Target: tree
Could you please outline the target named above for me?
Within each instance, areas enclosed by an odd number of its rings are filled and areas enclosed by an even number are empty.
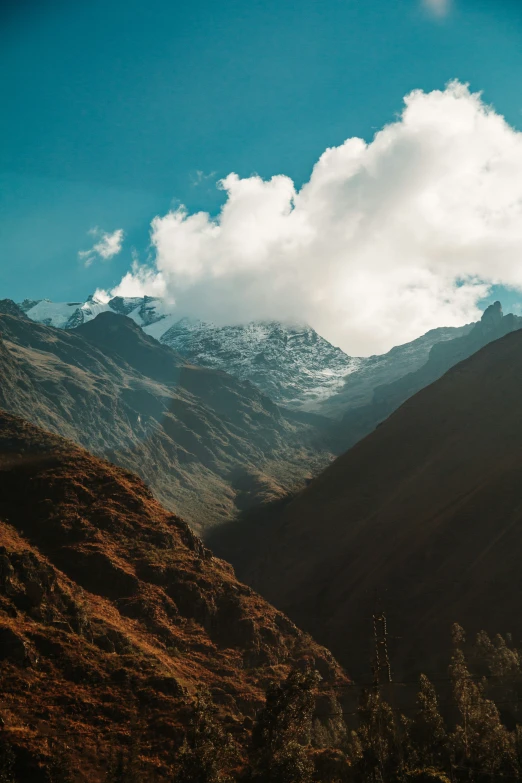
[[[231,780],[228,770],[237,758],[237,752],[230,736],[223,729],[216,720],[216,710],[212,703],[208,692],[202,688],[197,694],[192,710],[192,714],[188,730],[177,760],[177,769],[174,779],[174,783],[225,783]]]
[[[477,634],[476,643],[476,649],[479,659],[484,662],[488,673],[502,680],[515,678],[520,680],[520,657],[518,651],[509,646],[508,639],[499,634],[497,634],[492,641],[486,631],[481,631]]]
[[[381,697],[377,690],[366,690],[362,693],[358,711],[359,721],[359,726],[353,736],[352,743],[352,754],[354,762],[354,769],[360,780],[387,783],[395,778],[403,766],[402,757],[402,739],[391,708]]]
[[[443,719],[439,711],[437,695],[435,689],[430,681],[425,675],[420,674],[420,687],[417,699],[418,710],[414,716],[409,728],[409,735],[414,763],[421,768],[437,767],[445,762],[447,754],[447,736]]]
[[[317,673],[311,669],[303,670],[293,669],[282,684],[270,686],[267,691],[265,705],[258,715],[252,734],[251,763],[249,774],[251,779],[265,783],[305,783],[313,778],[313,766],[304,747],[310,743],[315,700],[313,692],[319,680]]]
[[[489,775],[502,774],[513,775],[517,769],[515,739],[501,722],[499,712],[493,701],[485,697],[485,682],[475,682],[468,669],[462,646],[464,639],[462,629],[458,628],[454,636],[454,648],[449,669],[452,682],[454,700],[459,713],[459,721],[450,739],[457,763],[471,770],[476,769]]]

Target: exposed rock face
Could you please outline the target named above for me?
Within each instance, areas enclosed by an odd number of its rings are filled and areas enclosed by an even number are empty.
[[[485,310],[482,316],[481,321],[484,328],[490,328],[494,330],[497,329],[502,322],[504,317],[500,301],[496,301]]]
[[[231,518],[239,508],[260,499],[259,486],[265,487],[268,500],[303,484],[304,477],[324,466],[332,458],[325,431],[317,424],[287,416],[255,387],[218,371],[186,365],[182,357],[150,337],[129,318],[106,311],[74,330],[59,330],[33,322],[22,315],[0,314],[0,406],[56,433],[69,438],[94,452],[138,473],[169,508],[182,514],[199,530]]]
[[[271,521],[266,522],[256,550],[245,563],[238,557],[239,573],[324,644],[356,675],[368,675],[373,653],[372,613],[383,609],[387,612],[391,660],[397,675],[418,673],[419,663],[428,671],[446,666],[451,624],[457,620],[472,634],[483,628],[492,634],[510,632],[518,639],[522,633],[522,622],[518,608],[522,538],[522,506],[519,495],[522,472],[522,331],[518,330],[490,344],[446,373],[443,377],[408,400],[379,427],[331,465]]]
[[[275,401],[291,408],[306,410],[313,410],[343,385],[345,376],[357,370],[366,360],[349,357],[340,349],[333,346],[306,325],[288,325],[278,322],[255,322],[243,325],[218,327],[210,324],[184,319],[174,325],[160,337],[161,342],[169,345],[194,364],[221,369],[241,379],[250,381]]]
[[[59,737],[66,733],[73,757],[82,757],[81,780],[98,781],[111,746],[125,741],[133,721],[143,729],[143,753],[167,769],[172,738],[181,739],[186,706],[198,685],[207,685],[219,707],[221,718],[239,739],[261,701],[266,684],[281,679],[290,666],[304,659],[316,662],[327,682],[345,679],[333,657],[247,587],[237,582],[229,565],[215,558],[182,520],[162,508],[138,478],[20,420],[2,413],[0,419],[0,712],[5,732],[24,760],[24,783],[45,780],[39,764],[48,758],[47,736]]]
[[[20,306],[16,304],[10,299],[2,299],[0,302],[0,313],[24,318],[25,316],[24,312]]]

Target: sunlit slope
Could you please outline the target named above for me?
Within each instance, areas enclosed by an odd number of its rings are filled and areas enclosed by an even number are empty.
[[[53,750],[49,737],[66,744],[71,761],[81,760],[81,781],[100,781],[110,756],[125,747],[133,725],[139,726],[143,758],[168,775],[175,747],[181,744],[187,720],[187,708],[199,686],[208,688],[223,721],[239,741],[246,741],[248,728],[269,683],[281,680],[290,667],[306,660],[320,669],[325,683],[344,678],[333,657],[255,593],[237,581],[230,566],[214,556],[191,531],[186,523],[160,506],[139,478],[15,417],[0,412],[0,690],[2,694],[2,734],[16,749],[21,782],[48,780],[43,771]]]

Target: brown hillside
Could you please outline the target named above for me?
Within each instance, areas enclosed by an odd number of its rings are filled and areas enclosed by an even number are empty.
[[[52,745],[63,741],[83,780],[98,781],[112,745],[116,749],[127,744],[133,725],[141,732],[141,752],[151,765],[165,772],[172,761],[172,745],[181,742],[188,706],[198,685],[207,685],[226,725],[240,740],[262,698],[265,685],[284,676],[290,666],[306,659],[314,661],[328,683],[344,676],[332,657],[256,594],[236,580],[230,566],[212,556],[184,522],[161,507],[138,478],[4,412],[0,418],[0,728],[17,750],[19,780],[42,781]]]
[[[392,663],[397,673],[435,667],[446,653],[451,622],[458,621],[471,632],[484,628],[491,632],[513,632],[517,641],[522,637],[522,617],[519,610],[522,552],[522,332],[515,332],[491,344],[457,366],[431,386],[415,395],[370,435],[337,460],[281,511],[279,518],[262,538],[262,552],[241,565],[241,574],[329,648],[355,674],[368,673],[373,650],[371,613],[383,607],[387,612]]]

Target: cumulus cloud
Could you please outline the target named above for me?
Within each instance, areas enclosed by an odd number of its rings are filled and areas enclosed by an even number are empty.
[[[121,252],[124,237],[124,233],[123,229],[118,229],[111,233],[104,232],[97,228],[93,228],[88,232],[99,240],[87,251],[79,251],[78,255],[79,259],[83,261],[85,266],[89,267],[97,257],[103,260],[108,260]]]
[[[155,261],[148,267],[136,263],[114,292],[123,295],[161,295],[176,300],[178,311],[224,324],[255,319],[285,319],[309,323],[324,336],[351,354],[382,352],[440,325],[460,325],[480,317],[477,304],[494,283],[522,289],[522,135],[462,83],[453,82],[444,90],[430,92],[414,91],[406,97],[402,115],[375,135],[370,144],[356,137],[322,153],[308,181],[298,191],[290,178],[279,174],[266,181],[257,176],[242,178],[232,173],[219,183],[227,198],[218,217],[179,208],[152,220],[151,235]]]

